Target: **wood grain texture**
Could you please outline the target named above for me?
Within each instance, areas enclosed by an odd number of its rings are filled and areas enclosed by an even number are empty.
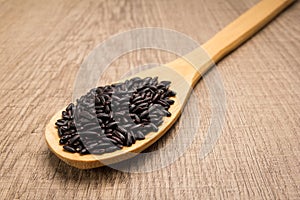
[[[173,29],[186,34],[202,44],[258,1],[247,0],[158,1],[87,1],[71,0],[55,1],[15,0],[2,0],[0,4],[0,95],[0,142],[0,197],[4,199],[185,199],[300,199],[300,164],[299,160],[300,104],[299,35],[300,4],[297,2],[277,18],[267,27],[232,54],[228,56],[214,68],[221,75],[226,95],[226,121],[221,136],[212,152],[203,160],[199,160],[199,149],[206,135],[210,123],[211,111],[209,92],[203,80],[196,86],[195,91],[199,98],[201,126],[193,143],[184,155],[172,164],[157,171],[137,174],[118,171],[107,167],[83,171],[71,167],[63,163],[47,149],[43,134],[45,126],[52,116],[71,100],[73,83],[81,63],[91,50],[110,36],[132,28],[153,26]],[[130,69],[146,63],[165,63],[174,59],[174,55],[153,49],[126,54],[114,62],[105,73],[101,83],[117,80]],[[176,134],[177,124],[169,133],[152,146],[148,151],[154,151],[167,145]]]

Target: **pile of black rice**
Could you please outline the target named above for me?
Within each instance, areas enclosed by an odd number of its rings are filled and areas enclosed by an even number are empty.
[[[171,82],[167,81],[158,82],[158,77],[153,78],[149,77],[143,79],[136,77],[124,82],[95,88],[89,91],[88,93],[77,100],[76,104],[70,103],[62,113],[62,118],[57,120],[56,125],[58,130],[58,134],[60,138],[59,143],[63,146],[64,150],[73,153],[77,152],[82,155],[87,154],[101,154],[114,151],[120,149],[124,146],[130,146],[138,140],[143,140],[148,133],[158,131],[158,127],[163,123],[163,116],[172,116],[168,110],[175,101],[170,98],[176,96],[175,92],[169,89]]]

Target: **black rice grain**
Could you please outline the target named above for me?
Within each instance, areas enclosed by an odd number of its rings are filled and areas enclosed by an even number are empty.
[[[115,151],[125,146],[130,146],[138,140],[143,140],[148,133],[153,131],[155,132],[159,130],[159,126],[163,123],[163,116],[172,116],[168,109],[174,104],[174,100],[169,98],[176,96],[175,92],[169,89],[171,82],[167,81],[158,82],[158,77],[153,78],[149,77],[143,79],[136,77],[122,83],[118,83],[92,89],[85,95],[76,100],[76,104],[70,103],[62,113],[62,118],[57,120],[55,124],[58,129],[58,136],[60,137],[59,144],[63,145],[63,150],[73,153],[77,152],[82,155],[89,154],[101,154]]]

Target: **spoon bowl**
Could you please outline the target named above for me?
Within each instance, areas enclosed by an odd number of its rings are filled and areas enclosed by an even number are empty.
[[[173,97],[174,103],[169,110],[172,114],[170,117],[164,117],[164,121],[162,125],[158,127],[160,129],[156,132],[151,132],[147,134],[144,140],[137,140],[132,146],[128,147],[125,146],[121,149],[110,153],[106,153],[101,155],[95,155],[91,154],[85,155],[81,155],[77,153],[71,153],[64,151],[61,145],[59,145],[59,138],[55,124],[56,121],[61,118],[61,113],[63,110],[60,111],[53,116],[47,126],[45,131],[46,141],[51,151],[55,153],[58,157],[68,164],[77,168],[82,169],[86,169],[98,167],[118,162],[133,157],[138,153],[144,150],[151,145],[156,141],[175,123],[177,119],[180,115],[185,103],[188,96],[187,93],[191,89],[189,85],[182,76],[170,67],[159,66],[148,70],[146,70],[134,75],[134,77],[139,77],[144,78],[148,76],[154,77],[159,75],[159,79],[163,80],[167,80],[166,78],[172,82],[171,90],[177,91],[176,97]]]

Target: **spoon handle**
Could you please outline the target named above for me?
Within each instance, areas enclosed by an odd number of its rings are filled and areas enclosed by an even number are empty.
[[[222,30],[219,32],[212,38],[202,45],[202,48],[204,48],[210,56],[214,62],[217,62],[244,42],[252,36],[268,23],[278,14],[289,5],[294,1],[291,0],[262,0],[253,7],[243,14],[237,19],[228,25]]]
[[[252,36],[273,19],[277,15],[293,2],[293,0],[262,0],[239,17],[224,28],[209,40],[200,47],[189,53],[182,58],[177,59],[172,62],[167,64],[167,66],[174,68],[178,73],[182,74],[185,78],[191,85],[195,85],[201,76],[207,72],[213,65],[215,63],[219,61],[228,54],[235,49]]]

